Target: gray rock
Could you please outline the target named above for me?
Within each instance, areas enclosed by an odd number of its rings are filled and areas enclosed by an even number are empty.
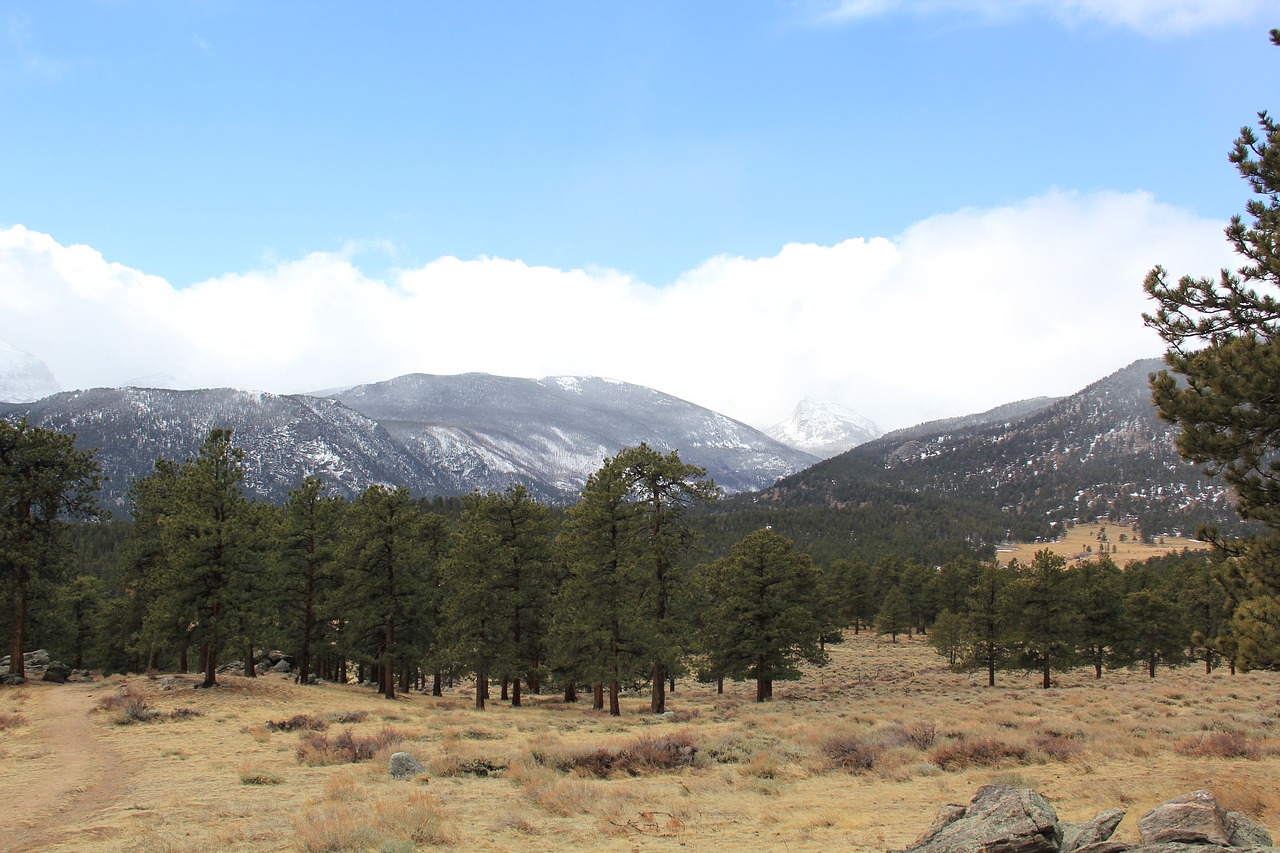
[[[1105,842],[1111,838],[1119,824],[1125,816],[1126,812],[1118,808],[1113,808],[1099,814],[1090,820],[1079,824],[1067,824],[1062,827],[1063,833],[1061,848],[1062,853],[1071,853],[1087,846]]]
[[[1131,845],[1117,841],[1107,840],[1094,843],[1087,844],[1082,847],[1074,848],[1074,853],[1124,853],[1135,850]]]
[[[293,668],[291,663],[287,660],[281,659],[272,666],[269,671],[275,673],[287,673],[291,672]]]
[[[1165,802],[1143,815],[1137,822],[1142,845],[1153,845],[1167,843],[1206,844],[1224,847],[1231,845],[1230,832],[1226,826],[1225,813],[1211,793],[1205,790],[1198,790]]]
[[[1274,843],[1272,837],[1268,831],[1239,812],[1226,811],[1224,821],[1230,842],[1234,847],[1272,847]]]
[[[1054,809],[1043,797],[1031,789],[991,785],[980,788],[961,816],[953,817],[954,811],[945,810],[926,834],[903,853],[970,853],[980,850],[990,853],[1059,853],[1062,836]]]
[[[73,672],[72,668],[59,661],[52,661],[46,668],[42,679],[47,682],[58,683],[66,683],[69,677]]]
[[[24,662],[26,666],[45,667],[51,662],[50,654],[45,650],[42,649],[24,654]]]
[[[0,684],[8,686],[17,686],[25,683],[26,679],[22,676],[14,674],[5,674],[0,677]]]
[[[393,754],[389,762],[389,770],[391,777],[399,779],[411,779],[419,776],[426,772],[426,768],[415,758],[410,753],[401,751]]]

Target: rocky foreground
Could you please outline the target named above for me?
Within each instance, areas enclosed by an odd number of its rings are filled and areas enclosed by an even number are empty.
[[[1198,790],[1166,802],[1145,813],[1138,821],[1140,841],[1136,844],[1110,840],[1126,813],[1121,808],[1110,809],[1081,824],[1061,824],[1050,802],[1032,789],[993,785],[980,788],[968,805],[950,804],[943,806],[933,824],[911,846],[897,853],[1202,853],[1234,851],[1257,853],[1280,853],[1268,832],[1240,813],[1224,810],[1209,791]]]

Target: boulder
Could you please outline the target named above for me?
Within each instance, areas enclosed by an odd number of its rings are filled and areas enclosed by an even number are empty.
[[[401,751],[393,754],[389,762],[389,772],[392,777],[398,779],[413,779],[425,773],[427,769],[410,753]]]
[[[43,667],[49,665],[51,658],[49,654],[46,650],[41,649],[30,652],[24,654],[24,664],[28,667]]]
[[[1274,843],[1272,837],[1268,831],[1252,821],[1241,813],[1229,811],[1225,815],[1224,822],[1230,842],[1234,847],[1249,848],[1257,847],[1262,848],[1272,847]]]
[[[72,668],[59,661],[53,661],[46,667],[43,677],[44,681],[56,683],[66,683],[69,677],[73,672]]]
[[[1231,846],[1230,831],[1226,825],[1226,814],[1209,791],[1198,790],[1165,802],[1146,813],[1137,821],[1142,845],[1153,845],[1165,843],[1206,844],[1224,847]]]
[[[291,672],[293,668],[291,663],[285,659],[281,659],[272,666],[269,671],[275,673],[287,673]]]
[[[1073,853],[1089,846],[1109,841],[1126,814],[1124,810],[1114,807],[1101,813],[1085,823],[1063,825],[1063,836],[1061,846],[1062,853]]]
[[[1059,853],[1062,836],[1054,809],[1041,795],[1028,788],[989,785],[981,788],[958,817],[954,806],[947,807],[926,833],[902,853],[970,853],[980,850],[990,853]]]

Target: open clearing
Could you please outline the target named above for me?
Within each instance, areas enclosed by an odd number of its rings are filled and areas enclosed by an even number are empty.
[[[94,683],[0,688],[0,818],[7,829],[0,849],[138,851],[415,850],[441,844],[477,849],[511,849],[880,851],[909,844],[945,802],[966,802],[979,785],[994,781],[1031,785],[1048,797],[1064,820],[1082,820],[1116,804],[1130,810],[1116,837],[1136,839],[1136,817],[1165,799],[1203,787],[1274,831],[1280,826],[1280,673],[1206,674],[1202,665],[1160,672],[1154,682],[1138,671],[1108,672],[1099,683],[1084,669],[1063,674],[1054,690],[1035,689],[1036,676],[1002,672],[996,689],[984,688],[982,676],[951,673],[918,637],[896,644],[863,634],[831,648],[831,666],[810,670],[803,682],[775,684],[776,701],[755,705],[753,685],[728,684],[722,697],[709,685],[681,682],[664,719],[644,715],[645,697],[628,697],[621,719],[543,696],[516,710],[496,700],[486,712],[473,711],[462,684],[441,699],[419,694],[390,703],[364,688],[324,685],[303,689],[279,675],[256,679],[228,676],[217,690],[192,690],[195,677],[115,677]],[[272,730],[265,724],[297,715],[329,724],[321,736],[374,735],[391,726],[429,771],[420,781],[392,781],[387,772],[388,747],[367,763],[311,765],[297,758],[307,732]],[[620,771],[604,779],[561,768],[572,757],[668,735],[686,735],[699,747],[693,766],[632,776]],[[124,724],[121,709],[103,707],[129,688],[164,718]]]
[[[1003,565],[1015,558],[1024,563],[1031,561],[1037,551],[1047,549],[1073,562],[1101,556],[1100,546],[1105,544],[1109,549],[1105,555],[1122,568],[1130,561],[1141,561],[1186,549],[1205,550],[1211,547],[1208,542],[1182,537],[1161,537],[1151,544],[1142,543],[1132,527],[1123,525],[1086,524],[1073,526],[1061,539],[1039,543],[1017,543],[999,546],[997,557]],[[1099,538],[1105,530],[1106,543]],[[1125,541],[1120,541],[1120,535],[1125,535]]]

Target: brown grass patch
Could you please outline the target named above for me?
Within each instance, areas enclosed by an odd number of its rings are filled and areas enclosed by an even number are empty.
[[[1242,732],[1236,731],[1210,733],[1189,737],[1179,742],[1173,749],[1181,755],[1198,758],[1214,758],[1259,760],[1262,756],[1261,749]]]
[[[333,737],[323,732],[308,732],[303,738],[296,751],[297,759],[300,763],[310,766],[320,766],[368,761],[381,751],[400,744],[405,738],[401,732],[388,726],[372,734],[359,734],[349,728],[343,730]]]
[[[945,770],[961,770],[974,767],[991,767],[1010,762],[1025,761],[1028,754],[1028,747],[992,737],[962,737],[951,743],[940,746],[931,752],[930,761]]]
[[[0,713],[0,731],[16,728],[27,725],[27,719],[24,715],[16,713]]]

